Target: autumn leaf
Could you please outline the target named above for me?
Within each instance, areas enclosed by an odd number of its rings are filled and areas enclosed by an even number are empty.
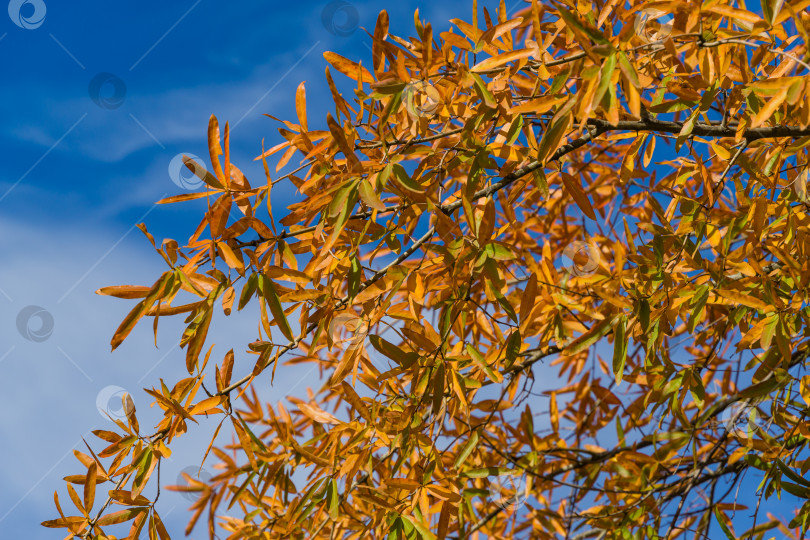
[[[562,173],[561,178],[566,189],[582,212],[592,220],[596,220],[596,216],[587,195],[583,190],[579,181],[572,176],[566,173]]]
[[[333,52],[324,52],[324,58],[339,71],[351,79],[365,83],[372,83],[374,80],[370,72],[359,64]]]
[[[297,84],[287,106],[263,111],[279,130],[256,142],[264,178],[249,181],[235,162],[254,144],[212,116],[199,142],[208,141],[211,169],[193,168],[207,190],[166,196],[161,210],[189,232],[188,240],[158,239],[138,223],[165,271],[138,285],[112,285],[96,291],[129,304],[110,344],[142,339],[132,330],[148,316],[154,333],[185,347],[187,374],[179,376],[167,351],[118,358],[143,374],[142,391],[100,395],[98,407],[112,422],[74,456],[80,464],[65,475],[53,517],[42,524],[68,537],[169,539],[156,498],[176,475],[166,460],[194,467],[193,487],[175,486],[189,497],[187,535],[213,538],[222,531],[234,538],[540,538],[601,534],[637,538],[671,538],[688,529],[698,537],[761,537],[772,530],[797,531],[810,519],[810,431],[801,404],[810,404],[810,376],[806,376],[808,256],[807,149],[810,138],[810,85],[807,80],[810,0],[694,3],[658,1],[480,3],[474,0],[446,25],[415,11],[411,32],[397,36],[386,11],[365,34],[368,56],[325,52],[325,80]],[[352,5],[331,2],[319,13],[324,27],[336,36],[356,24]],[[22,336],[36,342],[51,331],[19,316],[16,324]],[[757,513],[746,512],[737,493],[757,493]],[[27,445],[31,436],[22,431],[9,445]]]

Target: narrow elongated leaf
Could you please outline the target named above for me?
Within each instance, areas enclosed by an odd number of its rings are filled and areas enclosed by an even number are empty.
[[[624,374],[624,370],[627,354],[626,318],[623,314],[619,319],[614,330],[614,346],[613,369],[617,386],[621,382]]]
[[[282,333],[288,340],[293,341],[294,337],[293,333],[285,314],[278,295],[272,280],[259,274],[259,289],[273,315],[274,319]]]
[[[566,189],[582,212],[592,220],[596,220],[596,216],[587,194],[582,189],[580,182],[572,176],[563,172],[561,176]]]
[[[452,466],[457,469],[463,464],[478,444],[479,436],[477,431],[474,431],[471,435],[468,441],[457,457]]]

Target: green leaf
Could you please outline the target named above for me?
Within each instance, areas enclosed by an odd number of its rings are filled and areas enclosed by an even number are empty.
[[[617,385],[621,383],[623,376],[627,353],[627,347],[626,326],[627,320],[626,316],[622,315],[619,320],[614,330],[614,347],[613,370]]]
[[[696,108],[690,115],[684,123],[682,128],[680,132],[677,137],[676,144],[676,151],[679,151],[684,142],[689,138],[697,120],[700,109]]]
[[[467,352],[468,352],[473,360],[485,373],[490,380],[495,383],[499,383],[503,378],[496,374],[486,362],[485,359],[472,345],[468,344],[466,347]]]
[[[133,519],[142,513],[150,509],[147,507],[132,507],[103,516],[98,520],[97,525],[102,526],[107,526],[119,524]]]
[[[419,520],[407,515],[401,516],[410,523],[423,539],[430,540],[436,540],[436,536]]]
[[[650,318],[651,312],[649,302],[645,299],[641,299],[638,304],[638,315],[641,328],[645,333],[648,331],[650,323]]]
[[[205,342],[213,315],[213,310],[210,303],[205,303],[206,307],[190,326],[184,331],[182,343],[188,345],[186,353],[186,366],[189,373],[192,374],[198,362],[199,357]]]
[[[460,476],[470,478],[480,478],[494,476],[498,476],[514,474],[514,469],[502,467],[487,467],[485,468],[474,469],[460,473]]]
[[[351,259],[351,267],[348,276],[348,292],[350,301],[356,296],[359,290],[362,271],[359,260],[355,255]]]
[[[612,76],[616,66],[617,60],[617,56],[615,51],[611,51],[610,55],[606,59],[602,65],[600,72],[600,79],[592,102],[594,107],[598,106],[602,101],[612,81]]]
[[[251,274],[242,290],[238,306],[238,310],[242,310],[256,291],[258,281],[256,273]]]
[[[485,246],[485,250],[486,255],[492,259],[506,261],[515,259],[515,255],[509,248],[502,244],[493,242]]]
[[[523,127],[523,115],[518,115],[512,122],[508,131],[506,139],[506,144],[510,145],[514,143],[520,135]]]
[[[406,82],[396,81],[390,81],[375,83],[370,86],[373,90],[371,96],[374,97],[393,95],[402,92],[406,86]]]
[[[418,354],[414,353],[407,353],[395,345],[389,342],[383,338],[377,335],[370,335],[369,339],[373,347],[379,352],[395,362],[404,368],[406,368],[413,364],[418,358]]]
[[[332,195],[330,203],[328,207],[327,213],[330,217],[334,217],[342,212],[349,202],[354,191],[356,191],[358,182],[353,179],[346,182]]]
[[[151,447],[146,447],[140,455],[136,465],[138,471],[133,482],[133,486],[142,486],[146,479],[146,475],[150,468],[153,457],[153,453]]]
[[[514,364],[519,354],[521,346],[521,335],[519,330],[515,330],[509,337],[506,342],[505,349],[506,367],[509,368]]]
[[[556,6],[562,18],[567,25],[575,28],[588,36],[595,42],[602,45],[607,45],[611,43],[601,32],[585,24],[575,15],[562,6]]]
[[[709,296],[709,289],[708,285],[702,285],[697,288],[693,298],[693,307],[687,326],[689,332],[694,332],[697,323],[702,319],[702,315]]]
[[[780,470],[793,481],[806,487],[810,487],[810,482],[797,474],[780,460],[776,459],[776,463]]]
[[[648,108],[649,112],[657,113],[670,113],[688,109],[694,106],[697,102],[679,98],[679,99],[663,102],[657,105],[653,105]]]
[[[742,399],[746,399],[755,398],[767,395],[773,390],[780,385],[780,384],[776,377],[770,377],[769,379],[755,384],[747,388],[740,392],[739,397]]]
[[[548,183],[542,168],[538,168],[533,171],[532,177],[536,186],[539,190],[540,194],[543,198],[548,198],[549,192]]]
[[[537,160],[543,163],[557,148],[561,140],[571,123],[571,116],[569,113],[574,104],[574,100],[570,99],[555,115],[551,121],[550,125],[543,135],[539,144]]]
[[[479,438],[478,431],[473,431],[471,436],[467,443],[458,456],[454,462],[454,468],[457,469],[464,463],[469,455],[470,455],[477,445]]]
[[[402,102],[403,94],[403,90],[399,90],[394,94],[390,100],[386,105],[382,115],[381,116],[379,122],[380,127],[385,126],[391,114],[398,110]]]
[[[368,179],[363,178],[359,185],[359,194],[362,201],[369,207],[380,211],[385,210],[385,206],[382,202]]]
[[[327,487],[326,500],[327,498],[327,505],[330,517],[335,521],[338,517],[339,499],[336,482],[330,477]]]
[[[574,355],[586,349],[610,332],[613,327],[615,321],[615,317],[607,318],[594,325],[590,330],[573,341],[564,349],[564,353],[568,355]]]
[[[726,524],[723,518],[723,514],[720,512],[719,508],[715,507],[714,511],[716,519],[717,519],[718,523],[726,536],[730,540],[736,540],[736,537],[732,533]]]
[[[782,481],[780,486],[793,495],[805,499],[810,499],[810,490],[806,487],[791,483]]]
[[[617,55],[618,55],[619,64],[621,68],[630,81],[635,87],[640,89],[641,85],[636,71],[632,65],[624,52],[618,51]]]
[[[559,92],[565,85],[570,79],[572,68],[570,63],[565,65],[563,69],[553,80],[551,86],[548,90],[545,95],[550,96],[555,94]]]
[[[768,23],[772,24],[774,19],[773,0],[760,0],[762,11],[764,18]]]
[[[394,177],[402,188],[408,191],[416,193],[424,193],[425,191],[423,187],[417,182],[412,179],[405,170],[403,166],[399,164],[394,164],[393,169]]]
[[[290,341],[294,340],[293,333],[285,314],[277,292],[271,279],[270,279],[259,273],[259,278],[258,287],[283,335]]]
[[[494,108],[498,105],[494,96],[487,87],[481,76],[476,73],[470,72],[470,74],[474,80],[474,86],[479,96],[487,107]]]

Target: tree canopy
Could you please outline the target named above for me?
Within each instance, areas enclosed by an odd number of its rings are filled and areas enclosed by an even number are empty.
[[[225,530],[232,539],[308,538],[340,539],[560,538],[801,537],[809,516],[810,375],[805,375],[810,347],[810,237],[806,148],[810,141],[809,0],[764,0],[753,8],[740,1],[530,0],[511,16],[502,1],[493,13],[472,3],[472,19],[455,18],[443,33],[414,14],[415,37],[391,35],[385,10],[369,33],[372,54],[364,62],[325,52],[331,112],[318,121],[308,116],[305,84],[297,89],[295,118],[279,119],[282,143],[260,151],[266,177],[252,184],[230,159],[228,124],[209,123],[210,167],[187,162],[206,190],[168,197],[161,203],[206,202],[203,218],[185,246],[146,234],[169,268],[150,286],[108,286],[98,292],[137,302],[111,339],[115,350],[139,322],[172,316],[184,317],[187,378],[144,389],[165,415],[155,427],[140,426],[130,396],[124,399],[127,416],[76,456],[82,469],[66,478],[68,498],[55,496],[59,517],[43,524],[80,538],[112,538],[117,526],[129,538],[169,539],[159,514],[160,464],[186,430],[206,430],[211,442],[204,455],[215,476],[173,489],[197,491],[188,529]],[[206,338],[215,312],[239,310],[258,304],[257,339],[236,352],[212,349]],[[293,364],[316,366],[319,377],[305,399],[290,395],[285,403],[263,403],[256,391]],[[280,181],[296,187],[296,197],[284,215],[274,217],[270,194]],[[219,517],[229,508],[241,517]],[[771,513],[778,498],[782,516]]]

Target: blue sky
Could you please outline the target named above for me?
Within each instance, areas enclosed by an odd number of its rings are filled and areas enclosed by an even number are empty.
[[[184,377],[183,354],[176,345],[181,326],[166,319],[155,350],[148,327],[138,328],[121,348],[110,354],[109,340],[131,303],[94,295],[95,289],[109,284],[150,284],[164,267],[135,224],[144,221],[156,238],[172,237],[183,243],[202,216],[194,205],[154,206],[159,198],[184,191],[169,175],[169,164],[178,153],[195,154],[207,162],[206,127],[211,113],[232,124],[232,156],[250,179],[262,179],[261,166],[251,160],[260,153],[262,137],[270,147],[278,139],[276,123],[261,114],[294,117],[294,90],[303,79],[307,81],[311,123],[325,116],[324,50],[367,59],[369,39],[361,27],[372,29],[379,9],[388,9],[394,33],[412,35],[414,8],[441,29],[452,16],[469,18],[470,2],[358,1],[329,10],[328,1],[309,2],[184,0],[175,2],[11,1],[8,16],[0,10],[0,65],[5,83],[0,87],[0,157],[0,246],[3,262],[0,266],[0,407],[0,479],[0,535],[38,540],[56,538],[60,533],[39,527],[41,521],[55,517],[52,499],[55,488],[64,494],[63,476],[82,470],[70,453],[95,438],[87,432],[112,426],[97,409],[122,388],[134,394],[143,426],[155,421],[141,388]],[[212,337],[219,351],[234,347],[238,354],[256,335],[249,311],[240,318],[221,319]],[[195,453],[204,436],[192,434],[177,441],[175,456],[163,471],[170,479],[200,458]],[[177,494],[163,492],[160,506],[171,531],[181,538],[189,502]],[[264,391],[274,402],[293,386],[300,394],[317,381],[291,369]],[[281,210],[291,199],[292,191],[274,190],[274,205]]]

